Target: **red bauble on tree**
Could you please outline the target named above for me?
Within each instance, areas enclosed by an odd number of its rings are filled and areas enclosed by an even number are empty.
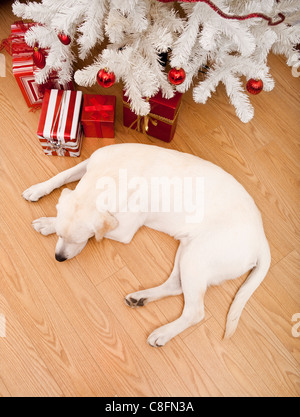
[[[115,74],[112,72],[108,72],[107,69],[100,69],[97,75],[97,81],[99,85],[105,88],[108,88],[112,86],[115,82]]]
[[[61,43],[65,45],[69,45],[71,41],[71,40],[70,36],[69,36],[62,32],[59,32],[61,33],[57,33],[59,34],[57,35]]]
[[[261,92],[263,88],[263,84],[262,80],[258,79],[249,79],[246,85],[247,91],[251,94],[255,95],[260,93]]]
[[[34,63],[38,68],[42,69],[45,67],[46,63],[46,59],[44,54],[38,47],[34,47],[33,57],[33,61]]]
[[[185,79],[186,75],[184,70],[181,68],[173,68],[169,71],[168,76],[168,78],[172,85],[179,85],[183,83]]]

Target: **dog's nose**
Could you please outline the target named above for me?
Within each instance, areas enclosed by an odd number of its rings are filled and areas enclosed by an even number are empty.
[[[62,262],[66,260],[67,258],[59,254],[55,254],[55,259],[60,262]]]

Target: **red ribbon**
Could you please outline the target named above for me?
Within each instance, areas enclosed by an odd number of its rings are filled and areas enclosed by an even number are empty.
[[[106,102],[106,98],[102,96],[98,96],[97,99],[94,97],[89,98],[89,102],[93,105],[85,106],[84,105],[84,110],[89,113],[89,112],[93,112],[90,116],[90,118],[99,123],[95,123],[96,133],[97,137],[103,137],[103,134],[101,124],[102,119],[108,119],[110,115],[108,112],[112,113],[114,110],[114,106],[112,105],[105,105],[104,103]]]
[[[273,22],[271,18],[261,13],[252,13],[244,16],[230,15],[227,14],[221,11],[214,3],[209,0],[179,0],[182,2],[187,2],[192,3],[199,2],[203,2],[210,6],[214,11],[222,17],[226,19],[247,20],[247,19],[256,18],[261,18],[267,21],[268,21],[268,25],[273,26],[277,25],[281,23],[285,20],[285,16],[282,13],[278,13],[278,18],[279,16],[280,20]],[[157,0],[164,3],[172,2],[178,0]]]
[[[92,112],[91,116],[90,114],[91,119],[96,120],[102,119],[100,118],[106,119],[109,117],[109,113],[106,112],[113,112],[114,108],[113,105],[106,105],[102,104],[105,103],[105,98],[100,96],[99,97],[98,99],[94,98],[95,97],[90,98],[90,103],[94,105],[90,106],[85,106],[84,109],[87,112]]]

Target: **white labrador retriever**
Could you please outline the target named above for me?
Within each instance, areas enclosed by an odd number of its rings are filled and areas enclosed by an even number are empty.
[[[241,312],[249,298],[265,277],[270,265],[270,251],[264,232],[261,216],[253,200],[245,190],[232,176],[213,164],[195,156],[150,145],[134,144],[120,144],[100,148],[86,161],[24,191],[23,196],[26,200],[35,201],[61,186],[70,182],[80,180],[75,190],[63,189],[57,207],[57,217],[44,217],[33,221],[33,227],[44,235],[57,233],[58,237],[55,256],[58,261],[69,259],[80,253],[89,239],[94,236],[98,241],[104,237],[125,243],[129,243],[139,228],[143,225],[168,234],[180,241],[172,273],[166,282],[157,287],[129,294],[124,301],[131,307],[141,306],[164,297],[183,293],[185,302],[182,314],[178,319],[155,330],[148,338],[148,343],[153,346],[162,346],[185,329],[204,319],[204,296],[208,285],[216,285],[225,280],[236,278],[252,269],[247,279],[237,293],[228,313],[225,336],[229,337],[235,332]],[[157,178],[179,183],[185,188],[180,196],[180,187],[174,193],[160,192],[150,182]],[[191,216],[191,210],[183,207],[187,200],[192,198],[202,207],[197,216]],[[168,199],[166,207],[156,209]]]

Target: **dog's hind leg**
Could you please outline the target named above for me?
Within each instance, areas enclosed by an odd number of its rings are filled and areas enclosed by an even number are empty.
[[[36,231],[41,233],[41,234],[46,236],[52,234],[56,232],[55,226],[56,218],[57,217],[42,217],[33,221],[32,224],[33,227]]]
[[[199,263],[191,256],[191,254],[185,251],[182,255],[180,261],[180,271],[182,291],[184,295],[185,304],[182,314],[178,319],[155,330],[148,338],[148,342],[151,346],[158,347],[163,346],[174,337],[189,327],[198,323],[204,318],[204,297],[206,290],[206,280],[201,278],[204,271],[199,270]]]
[[[178,248],[175,259],[173,269],[168,279],[162,285],[152,288],[144,290],[129,294],[125,299],[126,304],[132,307],[137,307],[146,305],[149,302],[154,301],[167,296],[171,296],[178,295],[182,293],[180,278],[180,273],[179,264],[181,249],[181,244]]]
[[[61,186],[71,182],[80,180],[86,172],[88,161],[88,159],[73,167],[62,172],[53,177],[48,180],[41,183],[36,184],[32,186],[23,192],[22,196],[29,201],[36,201],[40,198],[46,195],[51,193],[55,189],[61,187]]]

